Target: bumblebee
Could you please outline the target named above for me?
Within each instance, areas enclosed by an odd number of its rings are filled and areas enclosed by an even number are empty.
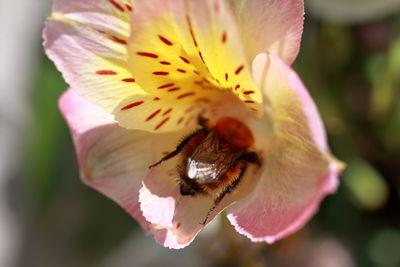
[[[249,163],[261,166],[261,162],[260,158],[256,152],[250,150],[254,144],[254,138],[252,133],[248,127],[236,118],[230,117],[221,117],[214,124],[199,116],[199,124],[201,128],[187,137],[178,145],[176,149],[154,164],[149,167],[152,168],[177,155],[182,153],[182,161],[178,166],[179,176],[178,183],[180,187],[180,192],[182,196],[211,195],[217,196],[214,200],[214,205],[209,211],[205,219],[202,223],[204,225],[207,221],[210,214],[228,193],[232,192],[237,186],[245,173]]]

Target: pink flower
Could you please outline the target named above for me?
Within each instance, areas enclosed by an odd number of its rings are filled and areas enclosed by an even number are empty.
[[[146,231],[154,235],[158,243],[171,248],[182,248],[189,244],[201,229],[224,209],[237,231],[256,241],[273,242],[299,229],[310,219],[324,196],[335,191],[341,166],[329,153],[323,125],[313,102],[299,78],[289,66],[298,53],[303,21],[303,0],[145,0],[140,1],[118,0],[99,1],[79,0],[57,0],[44,32],[46,51],[72,88],[63,95],[60,101],[60,107],[71,129],[76,148],[83,181],[117,202],[135,218]],[[182,152],[153,168],[149,167],[174,150],[183,139],[200,128],[197,119],[200,115],[216,122],[228,116],[250,131],[243,140],[254,138],[254,145],[250,140],[240,153],[258,154],[259,161],[237,158],[226,166],[243,170],[243,177],[235,176],[236,181],[199,194],[187,195],[177,182],[182,175],[195,181],[199,176],[189,177],[204,170],[188,167]],[[209,125],[207,136],[212,136],[214,127]]]

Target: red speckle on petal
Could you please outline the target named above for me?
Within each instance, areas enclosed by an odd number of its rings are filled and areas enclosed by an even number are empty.
[[[197,102],[201,103],[200,102],[208,103],[212,101],[208,98],[204,97],[196,99],[196,103]]]
[[[244,69],[244,65],[242,65],[238,67],[235,72],[236,75],[239,75],[242,70]]]
[[[158,55],[152,53],[144,52],[137,52],[136,54],[140,56],[148,57],[153,58],[158,58]]]
[[[195,108],[196,107],[192,106],[188,108],[183,112],[188,113],[192,112]]]
[[[170,113],[173,109],[174,108],[170,108],[161,115],[164,116]]]
[[[184,57],[180,56],[180,59],[184,62],[188,64],[190,64],[190,61]]]
[[[157,101],[161,99],[157,97],[156,96],[153,100],[153,101]]]
[[[235,90],[239,89],[240,88],[240,84],[238,84],[235,86]]]
[[[200,74],[197,70],[193,70],[193,71],[196,75],[200,75]]]
[[[130,109],[134,107],[138,106],[144,103],[144,101],[137,101],[139,102],[135,102],[125,106],[121,109],[121,111]]]
[[[135,79],[133,78],[126,78],[121,80],[124,82],[132,83],[135,82]]]
[[[229,78],[228,73],[225,73],[225,79],[227,82]]]
[[[161,109],[159,109],[157,110],[145,119],[147,120],[145,121],[149,121],[154,118],[157,114],[161,112]]]
[[[214,2],[214,10],[217,14],[218,13],[220,9],[219,5],[219,1],[217,0]]]
[[[250,103],[248,104],[256,103],[254,101],[250,100],[245,100],[244,103]]]
[[[110,70],[100,70],[96,71],[96,74],[101,75],[116,75],[117,73],[117,72]]]
[[[127,41],[126,41],[115,36],[111,36],[111,40],[118,43],[123,45],[127,45]]]
[[[243,94],[246,95],[254,94],[256,92],[254,91],[244,91]]]
[[[171,63],[166,61],[160,61],[159,63],[163,65],[171,65]]]
[[[177,69],[177,71],[182,73],[186,73],[186,70],[181,69]]]
[[[157,89],[162,89],[174,86],[176,84],[172,83],[168,83],[170,84],[165,84],[158,87]]]
[[[170,118],[168,117],[166,118],[157,125],[154,129],[155,130],[157,130],[163,126]]]
[[[169,75],[169,72],[157,71],[158,72],[154,72],[151,74],[158,75]]]
[[[177,125],[181,124],[183,122],[184,118],[185,117],[179,117],[181,118],[177,121]]]
[[[186,17],[189,28],[190,33],[194,44],[196,48],[197,46],[198,48],[198,45],[194,34],[192,25],[190,17],[187,15]]]
[[[123,12],[125,11],[123,7],[118,3],[114,0],[108,0],[113,6],[122,12]]]
[[[180,87],[176,87],[169,89],[168,92],[172,92],[180,90]]]
[[[182,99],[186,97],[193,96],[195,95],[195,92],[188,92],[190,93],[186,93],[178,96],[177,99]]]
[[[181,223],[177,223],[176,228],[177,229],[179,229],[181,225]]]
[[[201,52],[199,50],[198,54],[203,63],[203,64],[207,65],[206,64]]]
[[[129,11],[133,11],[133,9],[131,5],[127,4],[125,4],[126,7]]]
[[[185,123],[185,126],[188,126],[189,124],[193,119],[193,115],[189,117]]]
[[[164,37],[160,35],[158,35],[159,39],[165,44],[169,46],[172,46],[173,44],[173,43]]]
[[[106,34],[108,33],[102,30],[96,29],[94,30],[102,34]]]
[[[227,33],[225,32],[223,32],[222,37],[221,39],[222,43],[226,43],[227,39]]]

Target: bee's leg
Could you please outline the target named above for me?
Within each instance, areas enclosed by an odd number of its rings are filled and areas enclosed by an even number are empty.
[[[246,162],[241,161],[240,160],[234,168],[238,167],[240,169],[240,173],[238,174],[237,178],[232,181],[219,195],[214,201],[214,205],[213,206],[208,212],[205,219],[205,220],[200,224],[205,225],[210,215],[216,208],[218,204],[222,201],[226,194],[227,194],[233,191],[237,186],[241,180],[247,168],[247,166]]]
[[[157,166],[163,162],[175,156],[180,153],[185,146],[192,138],[200,133],[205,131],[203,128],[193,133],[184,139],[176,148],[176,149],[162,158],[157,162],[149,166],[150,169]]]
[[[258,154],[255,152],[248,152],[243,154],[237,159],[240,160],[244,160],[250,163],[253,163],[259,165],[257,166],[261,166],[262,163],[260,158]]]

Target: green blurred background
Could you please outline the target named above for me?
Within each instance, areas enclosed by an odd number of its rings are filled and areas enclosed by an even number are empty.
[[[15,65],[4,65],[2,74],[1,143],[0,173],[1,189],[0,224],[0,266],[108,266],[112,267],[133,266],[261,266],[344,267],[359,266],[400,267],[400,4],[398,0],[306,0],[306,19],[301,51],[294,65],[313,97],[324,119],[333,153],[349,165],[342,176],[338,192],[324,200],[319,212],[303,230],[271,246],[260,243],[252,243],[235,232],[224,218],[207,229],[188,248],[178,251],[162,248],[141,230],[136,222],[112,201],[81,184],[73,147],[67,127],[58,111],[57,102],[60,95],[67,87],[52,63],[43,55],[40,33],[45,16],[50,12],[51,1],[30,4],[27,0],[16,0],[12,7],[10,2],[0,4],[3,21],[14,26],[2,29],[5,46],[2,53]],[[22,71],[17,77],[11,70]],[[14,45],[24,45],[16,52]]]

